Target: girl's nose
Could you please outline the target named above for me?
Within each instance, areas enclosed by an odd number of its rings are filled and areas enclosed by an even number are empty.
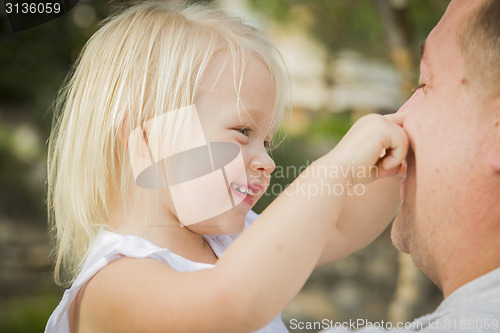
[[[274,171],[276,166],[274,161],[269,155],[265,149],[262,149],[259,153],[259,154],[254,155],[254,157],[251,163],[252,169],[253,169],[260,172],[264,172],[268,175],[269,175]]]

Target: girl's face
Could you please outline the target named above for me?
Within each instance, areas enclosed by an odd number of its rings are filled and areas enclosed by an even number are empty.
[[[227,173],[228,190],[237,205],[221,214],[207,220],[187,226],[192,231],[204,234],[234,234],[242,231],[246,215],[268,188],[271,174],[275,168],[274,162],[268,154],[269,146],[276,128],[269,128],[275,99],[275,89],[273,80],[269,71],[263,63],[255,56],[250,56],[241,83],[240,95],[237,94],[237,88],[240,83],[240,76],[233,73],[233,64],[229,61],[222,70],[227,54],[221,53],[209,65],[200,86],[199,92],[195,100],[195,104],[205,136],[207,142],[227,142],[232,143],[239,147],[243,159],[240,171]],[[206,192],[210,196],[210,189],[199,189]]]

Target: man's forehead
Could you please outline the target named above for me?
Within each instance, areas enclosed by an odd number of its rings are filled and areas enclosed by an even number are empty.
[[[464,21],[471,13],[471,12],[483,5],[483,4],[490,0],[452,0],[449,5],[446,11],[438,25],[444,23],[442,22],[450,23],[452,22],[460,24],[461,27],[466,22]]]
[[[443,52],[452,56],[453,52],[451,52],[450,48],[458,47],[460,33],[472,12],[475,9],[486,0],[452,0],[449,5],[444,15],[429,35],[426,41],[421,44],[420,51],[421,61],[426,62],[431,61],[427,58],[429,55],[429,49],[432,49],[431,53]]]
[[[454,9],[457,7],[461,7],[465,9],[465,10],[469,10],[483,4],[490,0],[472,0],[474,1],[468,0],[451,0],[449,6],[449,8]]]

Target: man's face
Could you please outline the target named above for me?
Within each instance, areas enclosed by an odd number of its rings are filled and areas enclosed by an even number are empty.
[[[442,279],[436,271],[436,267],[448,259],[450,246],[467,246],[474,229],[482,227],[471,222],[481,220],[488,212],[486,208],[492,199],[488,194],[495,190],[487,180],[488,173],[492,172],[487,166],[485,155],[487,155],[487,133],[491,133],[488,113],[483,112],[484,104],[478,100],[477,90],[473,88],[467,74],[464,54],[459,43],[459,34],[466,19],[483,1],[458,0],[451,3],[446,13],[427,39],[420,67],[421,73],[419,85],[422,85],[399,111],[406,113],[403,129],[407,131],[411,144],[411,148],[407,158],[408,166],[407,176],[402,185],[402,206],[392,227],[392,237],[394,245],[403,252],[410,253],[417,266],[439,285],[438,281]]]

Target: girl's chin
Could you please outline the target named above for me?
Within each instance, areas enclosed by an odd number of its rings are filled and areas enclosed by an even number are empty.
[[[193,232],[200,234],[207,235],[235,235],[243,231],[245,224],[245,220],[246,214],[236,213],[233,209],[224,213],[209,219],[196,223],[190,225],[186,227]],[[247,207],[247,212],[249,210]]]

